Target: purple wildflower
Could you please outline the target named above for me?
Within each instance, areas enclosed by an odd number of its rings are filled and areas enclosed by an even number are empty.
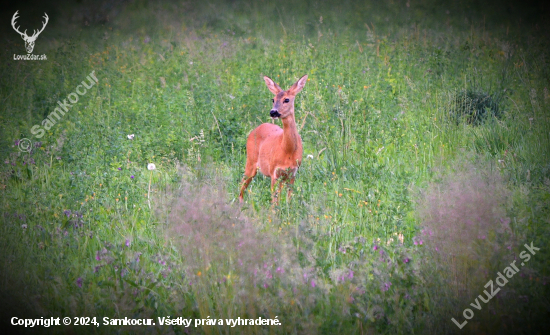
[[[128,239],[126,239],[125,243],[126,247],[129,247],[130,245],[130,240]]]
[[[311,285],[313,288],[316,287],[316,284],[314,280],[312,278],[311,283]]]
[[[81,277],[79,277],[76,281],[77,286],[80,288],[82,287],[82,283],[83,281]]]
[[[134,179],[134,175],[130,175],[132,176],[129,178]]]

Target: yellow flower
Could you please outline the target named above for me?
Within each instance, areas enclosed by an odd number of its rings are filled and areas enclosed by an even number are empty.
[[[198,271],[197,273],[197,277],[198,275],[199,277],[202,275],[201,271]]]

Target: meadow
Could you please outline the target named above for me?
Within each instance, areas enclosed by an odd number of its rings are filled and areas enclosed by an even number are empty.
[[[546,244],[550,238],[550,69],[547,4],[458,0],[444,4],[430,0],[268,2],[264,1],[86,1],[46,4],[31,1],[26,9],[8,5],[0,15],[4,23],[19,9],[21,27],[38,28],[45,11],[51,20],[36,42],[34,54],[47,56],[47,61],[14,60],[14,55],[26,55],[24,42],[7,23],[0,30],[6,45],[0,52],[0,266],[1,324],[16,333],[289,334],[474,334],[541,333],[550,326],[550,252]],[[247,134],[261,123],[270,122],[271,94],[262,79],[265,74],[286,89],[306,73],[309,80],[295,99],[296,120],[305,150],[290,202],[283,196],[277,207],[271,204],[270,178],[256,176],[240,205],[238,194],[245,167]],[[100,325],[37,327],[11,326],[11,318],[96,317]],[[154,318],[156,326],[102,325],[103,318]],[[225,319],[279,319],[279,326],[228,326]],[[206,320],[197,326],[159,325],[157,317]],[[59,115],[60,104],[78,96],[78,100]],[[90,85],[84,94],[75,94],[84,80]]]

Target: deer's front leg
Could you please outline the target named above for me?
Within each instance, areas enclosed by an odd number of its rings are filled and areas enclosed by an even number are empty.
[[[287,185],[288,189],[287,194],[287,201],[290,202],[292,190],[295,179],[295,177],[292,177],[289,181]]]

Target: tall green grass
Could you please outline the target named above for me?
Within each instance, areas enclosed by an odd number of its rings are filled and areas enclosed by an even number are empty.
[[[23,54],[23,41],[7,27],[8,42],[0,54],[6,60],[0,68],[1,125],[1,262],[2,298],[21,301],[15,308],[20,315],[137,317],[180,316],[188,318],[273,317],[276,311],[283,328],[205,328],[187,330],[157,326],[158,332],[251,333],[424,333],[459,332],[449,318],[461,318],[462,312],[507,260],[523,250],[523,244],[532,242],[542,249],[507,286],[501,297],[493,299],[462,331],[500,333],[524,329],[539,330],[546,321],[549,273],[546,252],[550,167],[548,46],[541,14],[529,7],[507,3],[484,7],[474,2],[460,1],[447,6],[428,1],[395,1],[384,3],[300,1],[292,4],[263,2],[123,2],[114,4],[86,2],[56,8],[57,15],[37,41],[35,53],[48,55],[48,61],[26,62],[11,60],[13,54]],[[428,189],[452,192],[453,168],[470,160],[485,162],[472,165],[487,177],[488,189],[506,189],[510,196],[495,205],[510,226],[511,245],[477,243],[479,258],[462,253],[439,255],[428,239],[422,240],[422,232],[432,220],[430,203],[421,202]],[[261,79],[267,74],[285,88],[306,73],[310,78],[296,101],[296,118],[304,144],[304,160],[295,183],[293,199],[271,210],[269,178],[257,177],[250,185],[241,208],[236,200],[246,156],[245,145],[248,132],[269,119],[271,95]],[[291,280],[281,274],[265,289],[236,264],[231,251],[223,251],[223,231],[202,243],[216,264],[204,263],[176,227],[189,226],[194,237],[202,231],[193,227],[190,211],[200,210],[208,214],[195,222],[216,229],[233,225],[233,214],[243,211],[247,228],[261,245],[262,257],[282,257],[296,278]],[[100,80],[43,138],[33,138],[30,127],[43,121],[92,70]],[[478,96],[493,100],[478,123],[455,117]],[[71,330],[103,333],[147,331],[142,329],[74,326]],[[20,152],[14,143],[25,136],[34,142],[32,152]],[[439,212],[460,216],[453,204]],[[288,248],[265,247],[280,238]],[[224,186],[222,192],[209,197],[213,184]],[[444,215],[436,228],[456,222]],[[476,189],[474,176],[460,181]],[[3,322],[16,314],[8,309],[2,312]],[[232,268],[242,281],[230,281]],[[192,205],[196,196],[204,195],[205,201]],[[174,214],[180,203],[187,204],[179,215]],[[493,233],[496,226],[489,222],[485,232]],[[147,171],[147,163],[156,163],[156,170]],[[65,332],[66,328],[53,328],[46,331]],[[480,271],[467,272],[483,263]],[[463,265],[448,260],[459,258]]]

